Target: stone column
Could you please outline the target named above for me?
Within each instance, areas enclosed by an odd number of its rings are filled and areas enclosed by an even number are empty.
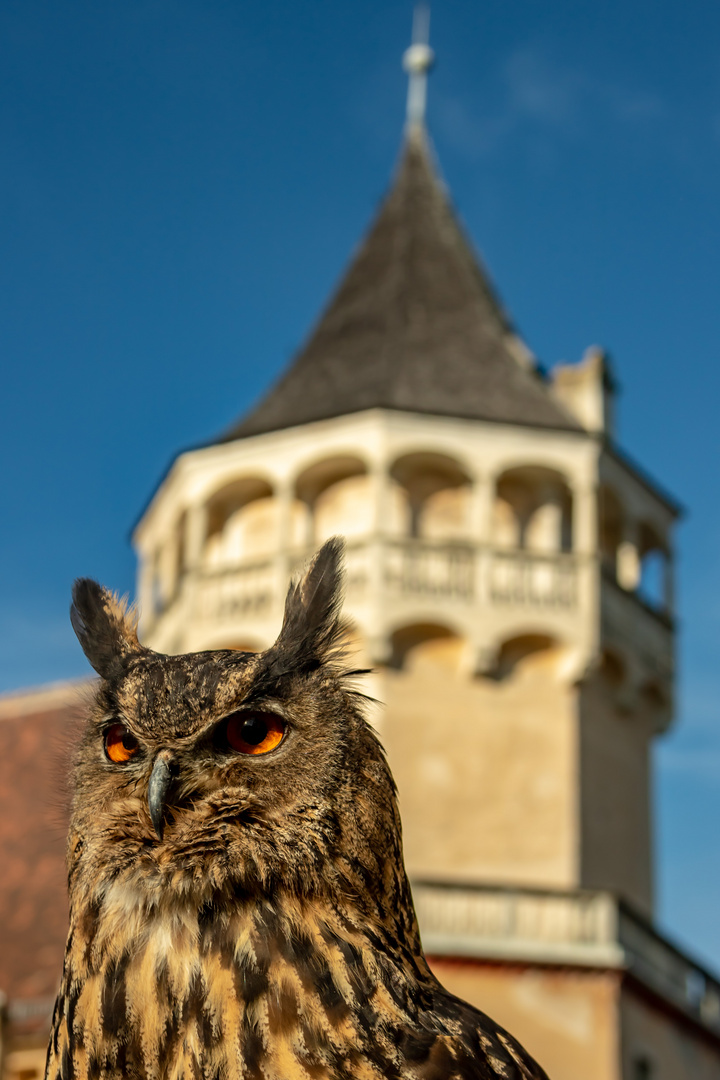
[[[480,474],[473,478],[471,490],[469,513],[469,528],[471,541],[475,544],[492,545],[492,514],[495,491],[495,478],[489,474]]]
[[[185,522],[185,552],[186,568],[189,573],[195,573],[200,569],[205,542],[207,538],[208,517],[207,506],[204,502],[193,504],[187,508]]]
[[[155,617],[155,610],[153,590],[156,562],[156,555],[154,551],[146,551],[141,553],[138,571],[138,579],[137,596],[140,614],[141,634],[152,625]]]
[[[637,522],[632,519],[626,519],[623,524],[623,535],[617,551],[616,562],[617,581],[626,591],[635,591],[641,583],[641,562],[639,552]]]
[[[283,477],[274,483],[274,496],[276,503],[276,533],[275,548],[277,552],[286,552],[290,549],[291,529],[291,513],[294,496],[294,486],[290,477]]]
[[[573,504],[572,519],[572,549],[576,554],[589,555],[596,555],[599,547],[598,522],[598,493],[597,486],[593,483],[575,484],[572,489]]]
[[[390,555],[387,535],[386,520],[388,496],[388,477],[386,463],[383,459],[372,463],[369,474],[370,478],[371,504],[368,540],[366,550],[360,556],[364,564],[364,581],[365,599],[372,613],[370,623],[374,631],[371,638],[365,642],[370,661],[374,665],[384,664],[389,660],[390,647],[384,627],[385,595],[387,567]]]
[[[372,466],[369,473],[371,482],[371,498],[372,502],[371,509],[370,534],[374,537],[386,535],[387,494],[388,488],[388,476],[384,463],[375,462]]]
[[[472,482],[469,511],[469,538],[474,550],[474,581],[473,586],[474,602],[487,610],[490,602],[490,586],[493,569],[493,554],[492,516],[495,493],[495,477],[487,473],[475,475]]]
[[[567,584],[574,601],[579,620],[576,642],[578,649],[578,664],[583,669],[597,653],[599,646],[600,618],[600,591],[601,587],[599,557],[598,488],[593,478],[581,483],[575,483],[572,487],[572,550],[573,558],[569,569],[572,579]]]
[[[294,485],[291,477],[282,477],[275,482],[274,489],[274,497],[276,501],[275,573],[275,582],[274,591],[276,604],[280,606],[283,602],[292,570],[291,547],[291,515],[294,496]]]

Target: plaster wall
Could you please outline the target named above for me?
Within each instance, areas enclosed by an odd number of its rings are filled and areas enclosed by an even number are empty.
[[[621,1075],[618,1040],[619,976],[612,972],[526,967],[433,959],[430,966],[447,989],[485,1012],[517,1038],[544,1068],[552,1080],[633,1080],[632,1074]]]
[[[669,1010],[653,1005],[650,999],[640,995],[631,988],[625,988],[621,996],[622,1059],[624,1080],[632,1080],[639,1075],[638,1062],[644,1060],[650,1065],[649,1077],[653,1080],[720,1080],[720,1046],[717,1040],[699,1033],[695,1028],[672,1016]]]
[[[44,1076],[47,1053],[48,1034],[44,1032],[39,1039],[30,1041],[21,1041],[17,1046],[13,1045],[9,1047],[2,1063],[2,1069],[0,1073],[1,1080],[39,1080]]]
[[[581,864],[579,885],[588,888],[602,887],[619,893],[647,914],[651,914],[653,895],[652,862],[650,746],[653,732],[651,713],[641,705],[633,710],[622,709],[622,697],[602,672],[596,672],[584,682],[578,695],[580,764],[580,806]]]
[[[407,869],[413,878],[498,882],[563,888],[577,886],[576,728],[572,693],[553,677],[551,655],[518,665],[512,677],[501,682],[465,675],[457,642],[442,639],[418,648],[400,671],[384,670],[375,689],[387,706],[381,721],[381,734],[399,790]]]

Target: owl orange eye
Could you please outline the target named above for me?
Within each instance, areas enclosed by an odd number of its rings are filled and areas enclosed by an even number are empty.
[[[139,743],[126,727],[120,723],[116,723],[107,730],[104,737],[105,754],[113,763],[125,763],[136,754],[139,749]]]
[[[246,755],[259,755],[267,753],[277,747],[284,737],[286,725],[282,719],[276,715],[268,712],[239,712],[230,716],[225,723],[223,729],[224,738],[231,749]]]

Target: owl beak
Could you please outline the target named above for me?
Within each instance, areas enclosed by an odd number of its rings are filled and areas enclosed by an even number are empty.
[[[174,762],[170,754],[164,751],[159,754],[155,761],[150,778],[148,790],[148,803],[151,820],[158,838],[162,840],[163,835],[164,813],[167,794],[171,782],[176,771]]]

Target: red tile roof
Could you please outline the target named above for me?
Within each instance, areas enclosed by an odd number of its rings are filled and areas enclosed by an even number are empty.
[[[67,926],[67,910],[65,876],[65,840],[69,801],[67,785],[68,767],[84,709],[83,684],[62,684],[0,698],[0,989],[9,999],[11,1017],[20,1016],[54,997],[61,970]]]

